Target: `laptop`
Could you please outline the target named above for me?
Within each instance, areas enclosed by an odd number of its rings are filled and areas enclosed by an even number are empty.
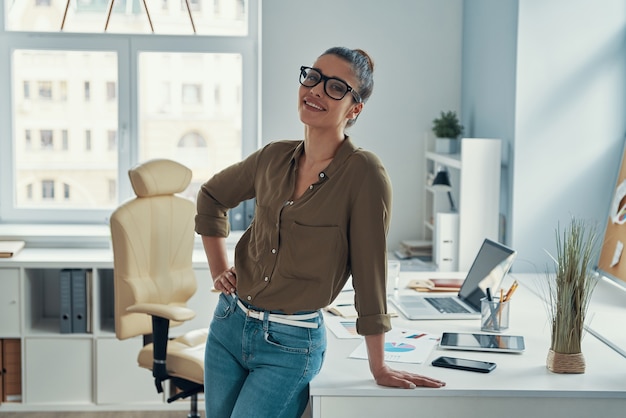
[[[506,275],[510,269],[516,256],[516,251],[504,245],[489,239],[485,239],[476,256],[457,295],[445,294],[430,294],[426,295],[414,294],[396,294],[389,299],[405,317],[412,320],[423,319],[473,319],[480,318],[481,299],[486,296],[486,289],[489,288],[494,295]]]

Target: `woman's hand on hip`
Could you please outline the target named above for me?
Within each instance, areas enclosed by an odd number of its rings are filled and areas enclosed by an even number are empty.
[[[213,279],[213,285],[215,289],[227,295],[232,294],[236,292],[237,282],[236,272],[235,267],[231,267],[223,272],[218,276]]]

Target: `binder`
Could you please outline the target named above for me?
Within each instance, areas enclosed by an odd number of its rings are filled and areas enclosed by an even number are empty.
[[[71,272],[68,268],[60,271],[59,281],[60,293],[60,312],[59,316],[60,328],[60,333],[72,333],[72,293]]]
[[[2,386],[1,393],[3,402],[17,402],[22,400],[21,391],[21,344],[19,339],[6,339],[1,341],[0,351],[2,351],[1,361],[3,373],[2,374]]]
[[[71,271],[71,283],[72,287],[71,294],[71,301],[72,305],[71,308],[72,316],[71,327],[73,333],[87,333],[87,294],[86,290],[87,286],[86,279],[86,269],[75,269]]]

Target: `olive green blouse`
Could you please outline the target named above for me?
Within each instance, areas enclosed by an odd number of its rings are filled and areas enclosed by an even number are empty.
[[[214,176],[201,187],[197,203],[196,230],[199,235],[225,237],[230,233],[227,211],[247,199],[256,198],[255,217],[237,244],[235,252],[235,265],[237,273],[237,293],[241,299],[256,307],[288,313],[318,310],[328,305],[338,296],[350,275],[355,292],[355,306],[358,312],[357,332],[362,335],[381,334],[391,328],[386,302],[386,239],[391,213],[391,184],[383,165],[373,153],[357,148],[346,138],[329,165],[319,174],[318,179],[299,199],[292,201],[299,158],[304,149],[303,141],[280,141],[272,142],[240,162],[225,169]]]

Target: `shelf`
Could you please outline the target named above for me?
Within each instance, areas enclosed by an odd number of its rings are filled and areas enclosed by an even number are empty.
[[[461,154],[441,154],[433,152],[426,152],[426,158],[440,164],[447,166],[448,168],[461,169],[462,165]]]
[[[454,190],[450,187],[444,186],[437,186],[441,188],[437,188],[437,189],[432,186],[427,185],[425,188],[426,191],[434,194],[439,193],[444,193]]]
[[[462,138],[461,143],[461,152],[454,154],[443,154],[435,152],[427,146],[425,153],[423,235],[425,239],[436,241],[438,224],[434,221],[438,214],[450,212],[452,208],[452,201],[459,216],[457,231],[455,237],[458,261],[453,266],[461,271],[467,271],[484,238],[498,239],[500,192],[501,144],[500,139],[480,138]],[[451,186],[449,190],[431,187],[431,183],[439,170],[447,170]],[[433,259],[436,265],[438,258],[438,248],[442,246],[433,241]]]
[[[115,337],[113,260],[110,249],[42,248],[26,248],[13,258],[0,260],[0,339],[14,338],[21,341],[22,368],[21,399],[0,403],[0,417],[7,411],[63,411],[71,409],[85,410],[132,409],[151,411],[164,409],[185,411],[189,406],[183,401],[169,405],[155,389],[151,372],[137,366],[136,358],[143,343],[141,337],[120,341]],[[88,304],[91,308],[88,322],[90,333],[61,333],[60,272],[65,269],[84,269],[88,274]],[[171,330],[173,336],[196,329],[207,329],[218,298],[206,299],[212,287],[206,256],[201,249],[194,252],[194,268],[198,289],[188,303],[188,307],[196,312],[196,318]]]

